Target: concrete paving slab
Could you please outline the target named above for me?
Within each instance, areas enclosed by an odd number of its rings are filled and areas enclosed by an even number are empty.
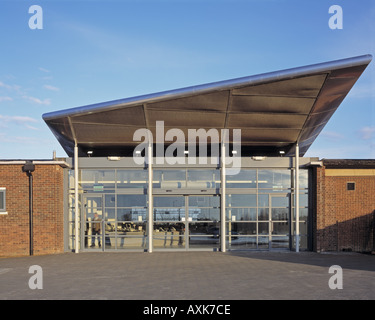
[[[368,255],[353,253],[330,253],[322,254],[310,252],[238,252],[225,253],[215,252],[165,252],[143,253],[133,252],[64,254],[0,259],[0,300],[153,300],[157,301],[168,300],[284,300],[314,300],[349,300],[354,299],[371,300],[375,299],[375,255]],[[329,284],[330,278],[339,274],[329,272],[329,268],[334,265],[341,266],[343,289],[330,289]],[[42,289],[30,289],[29,282],[32,276],[35,284],[38,273],[29,273],[29,268],[34,265],[41,266]]]

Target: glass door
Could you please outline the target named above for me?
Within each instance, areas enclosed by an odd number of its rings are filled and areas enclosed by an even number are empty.
[[[103,248],[103,195],[84,195],[83,204],[83,208],[82,212],[83,214],[82,223],[83,237],[84,249],[98,249],[102,250]]]
[[[290,249],[290,194],[270,194],[270,200],[269,198],[270,208],[269,216],[270,218],[270,236],[270,248],[285,249]]]
[[[207,249],[214,250],[219,248],[220,244],[219,228],[220,220],[220,198],[217,196],[188,196],[183,195],[179,196],[154,196],[154,208],[153,217],[154,221],[153,242],[153,246],[156,250],[160,248],[167,249],[180,249],[184,250],[195,249]]]
[[[187,244],[185,235],[186,231],[186,205],[185,196],[154,196],[153,203],[153,219],[154,223],[153,238],[153,247],[156,249],[163,248],[168,249],[185,249]]]
[[[220,246],[220,197],[215,195],[205,196],[197,196],[188,196],[188,209],[187,228],[189,237],[188,242],[188,249],[206,249],[219,250]]]

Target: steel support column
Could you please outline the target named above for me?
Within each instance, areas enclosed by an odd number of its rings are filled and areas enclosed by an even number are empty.
[[[221,223],[221,229],[220,227],[221,233],[220,232],[221,237],[221,250],[222,252],[226,252],[226,227],[225,223],[226,201],[226,170],[225,163],[226,151],[226,147],[223,139],[222,143],[221,144],[221,193],[221,215],[220,219]]]
[[[78,148],[77,143],[75,143],[74,152],[74,177],[75,181],[74,188],[75,200],[74,204],[75,216],[75,253],[79,253],[79,240],[80,236],[79,231],[79,200],[78,185],[78,181],[79,177],[78,172],[79,168],[78,167]]]
[[[295,225],[296,223],[295,230],[295,231],[296,252],[299,252],[300,242],[299,218],[299,146],[297,142],[296,146],[295,155]]]
[[[147,227],[148,235],[148,252],[152,254],[153,248],[153,170],[152,166],[153,152],[152,143],[149,143],[148,148],[148,220],[147,218],[148,223]]]

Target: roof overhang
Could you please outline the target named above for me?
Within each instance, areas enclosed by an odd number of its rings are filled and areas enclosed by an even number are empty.
[[[304,155],[365,69],[372,59],[371,54],[356,57],[269,73],[201,85],[96,104],[43,114],[43,118],[69,156],[73,155],[74,145],[77,144],[81,156],[86,156],[88,150],[94,151],[92,156],[131,155],[134,147],[140,143],[132,138],[137,129],[150,129],[155,140],[156,121],[164,121],[164,131],[174,128],[180,129],[185,135],[187,144],[188,129],[241,129],[241,146],[244,154],[257,155],[278,155],[280,151],[284,151],[286,156],[293,156],[297,141],[300,149],[300,156]]]

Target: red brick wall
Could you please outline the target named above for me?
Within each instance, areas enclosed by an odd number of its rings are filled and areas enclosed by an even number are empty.
[[[58,165],[42,164],[44,165],[35,165],[35,170],[33,173],[33,221],[34,229],[33,236],[34,240],[33,243],[34,255],[59,253],[64,252],[63,239],[63,169]],[[29,179],[26,173],[22,172],[22,165],[10,164],[2,164],[0,167],[0,187],[6,187],[6,205],[7,215],[0,215],[0,256],[14,256],[29,255]]]
[[[317,198],[316,208],[314,244],[315,251],[340,251],[344,250],[362,252],[375,250],[374,246],[375,202],[375,175],[369,175],[367,176],[363,175],[364,170],[351,170],[350,175],[343,175],[349,171],[337,169],[329,169],[331,174],[327,174],[328,170],[323,167],[316,170],[316,200]],[[347,182],[355,182],[355,190],[347,190]],[[333,170],[340,170],[333,174]]]

